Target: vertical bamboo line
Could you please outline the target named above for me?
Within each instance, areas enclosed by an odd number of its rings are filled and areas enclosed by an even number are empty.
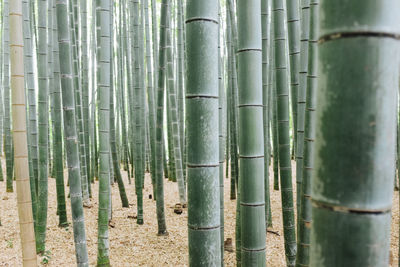
[[[3,43],[4,45],[4,58],[3,56],[4,64],[3,72],[4,104],[4,146],[6,162],[6,192],[13,192],[13,176],[12,141],[11,128],[11,124],[10,97],[10,62],[9,33],[9,0],[4,0],[3,12],[4,24],[3,28],[4,34],[3,33],[4,39]]]
[[[30,24],[30,6],[28,0],[23,0],[22,3],[23,23],[24,39],[24,60],[26,83],[28,98],[29,106],[27,110],[28,112],[28,142],[29,148],[28,154],[31,158],[31,164],[32,169],[30,169],[30,181],[31,187],[32,209],[34,222],[34,226],[36,229],[37,201],[36,186],[37,170],[37,135],[36,114],[35,91],[35,85],[33,69],[34,67],[33,62],[32,49],[33,51]],[[36,171],[36,177],[35,174],[35,169]]]
[[[22,249],[23,266],[37,266],[35,242],[35,238],[30,190],[28,155],[26,124],[26,111],[24,81],[24,48],[22,26],[23,28],[22,9],[22,1],[18,0],[13,0],[10,4],[9,9],[10,31],[10,46],[11,78],[12,103],[14,147],[15,151],[15,171],[16,179],[17,201]]]
[[[47,42],[48,38],[47,33],[47,15],[46,17],[48,3],[44,0],[40,0],[38,3],[38,9],[40,14],[38,17],[38,45],[37,49],[38,59],[38,76],[39,84],[38,107],[39,115],[38,119],[39,131],[39,168],[38,191],[38,210],[37,219],[36,248],[38,253],[43,253],[45,249],[46,228],[47,222],[48,194],[48,122],[49,118],[48,107],[48,77],[49,71],[47,66],[48,62],[47,58],[48,56],[48,46]]]
[[[85,267],[89,265],[88,260],[88,255],[86,243],[86,238],[83,207],[80,172],[79,159],[79,149],[75,115],[74,91],[71,43],[69,24],[68,4],[68,0],[56,0],[57,18],[57,31],[59,46],[59,56],[60,66],[60,74],[62,94],[63,115],[64,127],[64,140],[66,148],[66,154],[68,170],[68,175],[70,187],[71,209],[73,228],[76,259],[78,267]]]
[[[308,130],[310,135],[305,135],[304,171],[312,172],[311,181],[312,211],[310,259],[310,266],[389,266],[391,216],[393,189],[393,179],[395,171],[397,97],[399,85],[400,33],[399,1],[380,1],[368,0],[346,1],[326,1],[310,0],[312,18],[316,15],[315,24],[310,26],[310,52],[312,45],[316,50],[315,54],[309,54],[310,58],[317,58],[309,64],[306,119],[311,122]],[[315,142],[314,150],[310,150],[311,166],[306,158],[308,146]],[[307,178],[308,174],[304,174],[304,182]]]
[[[221,266],[220,205],[219,178],[218,98],[219,94],[218,69],[218,39],[219,28],[218,13],[219,1],[209,0],[200,1],[190,0],[187,4],[186,21],[187,37],[186,41],[187,55],[186,111],[187,131],[187,171],[188,193],[188,224],[189,246],[189,264],[195,266]]]
[[[111,51],[110,47],[111,43],[111,37],[110,21],[111,17],[110,10],[110,1],[97,0],[97,19],[99,27],[98,30],[98,50],[97,61],[99,65],[98,77],[99,103],[98,107],[99,119],[99,194],[98,230],[98,245],[97,266],[110,266],[109,255],[109,246],[108,227],[109,217],[110,195],[110,144],[109,127],[110,121],[109,117],[110,111],[110,95]]]
[[[284,233],[285,253],[288,266],[294,266],[296,257],[296,237],[293,201],[292,174],[291,171],[291,162],[290,139],[289,133],[290,129],[289,120],[289,92],[287,67],[288,68],[286,52],[285,13],[285,8],[282,0],[273,0],[274,32],[274,48],[276,89],[277,113],[278,140],[279,150],[280,183],[281,187],[282,211]]]
[[[62,148],[62,120],[61,97],[60,63],[59,55],[58,32],[57,27],[56,4],[56,0],[49,0],[52,1],[53,15],[53,23],[52,28],[53,34],[52,38],[53,46],[53,52],[54,86],[52,98],[53,103],[52,108],[54,108],[54,123],[53,125],[54,129],[53,133],[54,145],[53,158],[54,156],[54,165],[56,182],[57,202],[58,206],[59,226],[64,227],[68,226],[67,218],[65,197],[64,180],[63,155]]]

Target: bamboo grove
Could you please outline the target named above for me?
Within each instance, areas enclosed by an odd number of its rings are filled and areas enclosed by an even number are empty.
[[[231,201],[235,202],[235,265],[240,266],[267,266],[268,234],[274,227],[273,213],[281,213],[286,266],[389,266],[392,200],[394,188],[398,188],[399,136],[398,107],[399,69],[400,2],[395,0],[135,0],[103,0],[89,1],[67,0],[2,0],[1,4],[0,81],[0,154],[0,178],[2,189],[10,194],[16,190],[23,266],[37,266],[36,255],[45,253],[49,214],[49,179],[55,178],[58,224],[62,228],[72,224],[77,266],[89,266],[85,209],[97,208],[97,266],[110,266],[112,252],[109,231],[115,207],[130,209],[130,203],[136,203],[136,224],[145,226],[144,185],[148,176],[156,209],[157,234],[161,243],[168,234],[164,184],[166,179],[175,183],[180,197],[175,201],[187,210],[189,266],[225,266],[224,181],[228,181]],[[280,209],[271,209],[271,190],[280,191]],[[112,202],[112,190],[118,190],[120,203]],[[134,187],[135,196],[127,193],[129,187]],[[98,203],[93,203],[94,192],[98,192]]]

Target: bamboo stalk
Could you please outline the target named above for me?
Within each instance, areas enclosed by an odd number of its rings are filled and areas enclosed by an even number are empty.
[[[60,63],[59,54],[58,36],[56,10],[56,5],[55,0],[51,0],[53,8],[53,25],[52,29],[53,33],[52,39],[53,45],[53,52],[54,66],[54,89],[51,101],[53,102],[52,108],[54,108],[54,123],[53,125],[54,129],[53,133],[54,143],[54,149],[53,153],[54,157],[54,165],[56,182],[57,202],[58,206],[57,213],[59,217],[59,226],[64,227],[68,226],[67,218],[65,197],[64,180],[63,155],[62,150],[62,120],[61,97]]]
[[[99,69],[97,77],[98,81],[99,99],[98,112],[99,116],[99,200],[98,225],[98,245],[97,266],[110,266],[109,253],[109,245],[108,230],[110,199],[110,144],[109,129],[110,119],[109,115],[110,111],[110,88],[111,58],[110,51],[111,39],[110,18],[111,20],[110,4],[109,0],[103,1],[97,0],[97,21],[99,26],[98,31],[98,50],[97,61],[99,65]]]
[[[285,253],[288,266],[294,266],[296,257],[296,237],[294,212],[293,203],[293,192],[292,183],[291,162],[290,141],[289,130],[290,132],[289,117],[289,92],[287,66],[285,22],[285,10],[283,2],[278,0],[273,0],[274,32],[274,38],[275,76],[276,82],[277,120],[278,134],[279,156],[280,178],[282,206],[282,212],[284,232]]]
[[[203,1],[189,0],[187,4],[186,21],[187,37],[186,41],[187,53],[186,113],[187,127],[187,165],[188,199],[189,264],[195,266],[221,266],[220,213],[219,170],[218,110],[219,85],[218,80],[218,34],[219,30],[218,13],[218,1],[208,0]]]
[[[49,71],[47,67],[48,62],[47,27],[46,12],[47,14],[47,1],[41,0],[38,3],[38,9],[40,14],[38,18],[38,52],[37,50],[38,58],[38,77],[39,83],[38,106],[39,118],[38,116],[39,134],[39,161],[38,196],[38,209],[37,220],[36,243],[36,248],[38,253],[43,253],[45,250],[45,244],[47,220],[48,196],[48,126],[49,116],[48,109],[49,111],[48,102],[48,79]]]
[[[4,56],[3,58],[4,62],[3,75],[4,101],[4,146],[6,162],[6,192],[13,192],[13,167],[12,144],[11,125],[10,98],[10,62],[9,33],[9,0],[4,0],[3,12],[4,22],[3,30],[4,46],[3,50]]]
[[[266,232],[265,218],[264,173],[264,147],[263,124],[259,122],[263,122],[262,71],[262,49],[261,26],[261,0],[238,0],[236,8],[237,12],[238,38],[237,56],[238,60],[239,118],[239,188],[241,196],[240,201],[241,224],[242,228],[241,234],[242,242],[241,255],[242,253],[241,261],[243,266],[255,265],[260,266],[266,266],[266,235],[262,234]]]
[[[166,28],[166,24],[168,17],[168,10],[169,0],[163,0],[161,8],[160,29],[160,34],[158,54],[159,58],[157,64],[159,71],[157,76],[158,82],[157,98],[156,123],[156,162],[155,166],[156,170],[156,198],[158,229],[158,235],[164,235],[168,234],[166,227],[164,207],[163,171],[167,166],[163,166],[163,159],[165,159],[164,151],[163,132],[164,94],[165,80],[165,76],[166,40],[167,42],[166,35],[167,33]]]
[[[310,93],[307,97],[307,108],[311,122],[314,116],[316,122],[314,127],[311,123],[309,131],[316,141],[306,136],[305,139],[315,143],[314,152],[310,154],[315,156],[311,183],[312,207],[310,266],[389,266],[391,212],[395,169],[397,99],[399,84],[399,47],[400,19],[397,12],[400,8],[400,1],[322,1],[314,0],[310,2],[311,9],[318,9],[316,25],[310,26],[310,39],[313,45],[318,47],[318,56],[309,68]],[[309,166],[305,158],[305,169]],[[313,32],[314,27],[320,31]]]
[[[59,60],[64,63],[60,65],[60,72],[62,95],[64,130],[64,142],[66,146],[66,152],[68,171],[68,175],[70,187],[71,209],[73,228],[77,266],[81,267],[88,266],[88,254],[87,250],[83,207],[80,172],[79,161],[79,153],[78,140],[75,117],[74,91],[71,48],[68,9],[68,0],[59,0],[56,2],[57,16],[57,22],[59,49]]]
[[[23,266],[37,266],[34,225],[33,220],[30,184],[28,171],[29,167],[28,160],[27,131],[26,133],[26,109],[25,100],[24,77],[24,54],[22,6],[22,1],[11,1],[9,8],[10,32],[10,50],[11,72],[12,105],[14,146],[15,152],[15,167],[17,198],[17,203],[19,219],[22,250],[22,258]]]

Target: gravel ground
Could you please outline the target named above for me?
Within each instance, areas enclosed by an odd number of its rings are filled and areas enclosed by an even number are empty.
[[[136,214],[136,200],[134,184],[128,184],[126,173],[122,173],[131,207],[122,209],[117,184],[113,186],[112,200],[113,204],[113,220],[116,228],[110,228],[109,234],[110,240],[110,258],[112,266],[187,266],[188,261],[187,246],[187,209],[180,215],[173,213],[173,207],[179,200],[177,184],[165,180],[165,201],[166,219],[169,236],[165,237],[156,236],[157,231],[156,210],[155,201],[148,196],[152,193],[150,177],[146,173],[144,195],[144,225],[138,226],[135,219],[127,218]],[[21,266],[21,253],[15,193],[5,193],[5,182],[0,182],[0,217],[2,225],[0,229],[0,266]],[[55,179],[49,178],[49,202],[46,249],[49,251],[48,266],[75,266],[75,260],[72,227],[64,228],[59,228],[56,213],[56,200]],[[274,234],[267,233],[267,266],[285,266],[282,229],[282,221],[280,205],[280,192],[271,189],[271,198],[273,218],[273,231],[279,232],[279,236]],[[85,208],[86,231],[90,265],[95,267],[97,251],[97,230],[98,182],[92,185],[93,190],[92,209]],[[229,199],[230,180],[225,178],[225,238],[232,238],[234,245],[235,233],[235,218],[236,202]],[[398,192],[395,192],[393,199],[393,209],[391,251],[393,262],[391,266],[398,266],[399,210],[399,203]],[[235,253],[225,252],[225,266],[235,266]],[[69,199],[67,199],[67,210],[69,222],[71,222],[71,215]],[[43,264],[44,257],[38,257],[38,263]],[[2,160],[3,171],[5,172],[5,164]]]

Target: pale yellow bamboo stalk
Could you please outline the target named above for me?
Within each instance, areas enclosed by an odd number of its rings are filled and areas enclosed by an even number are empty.
[[[11,0],[9,4],[10,46],[11,76],[12,104],[12,117],[13,131],[15,170],[17,197],[17,201],[20,229],[20,235],[22,247],[22,251],[23,267],[37,266],[35,238],[33,220],[31,196],[28,163],[28,152],[26,126],[26,113],[24,85],[24,63],[22,21],[22,0]]]

